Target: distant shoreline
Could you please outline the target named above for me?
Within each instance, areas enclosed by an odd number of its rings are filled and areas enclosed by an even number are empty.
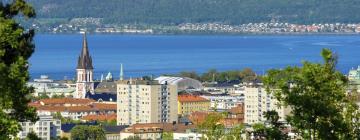
[[[283,36],[281,35],[288,36],[286,35],[295,36],[303,36],[322,35],[337,35],[341,36],[354,35],[360,35],[360,33],[316,33],[150,33],[152,34],[148,33],[103,33],[91,32],[87,34],[104,35],[148,35],[150,36],[155,35],[153,36],[161,35],[178,36],[176,35],[183,36],[181,35],[193,36],[191,35],[198,36],[203,36],[201,35],[208,36],[245,36],[243,35],[252,36],[273,36],[271,35],[279,36]],[[80,32],[66,33],[61,33],[41,32],[36,32],[36,34],[51,35],[64,35],[77,34],[81,34]]]

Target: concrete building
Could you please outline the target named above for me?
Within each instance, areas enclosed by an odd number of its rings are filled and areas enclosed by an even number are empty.
[[[94,89],[93,72],[94,67],[93,69],[92,59],[89,53],[87,41],[86,37],[86,33],[85,32],[83,39],[83,44],[81,53],[78,59],[78,64],[76,70],[77,76],[76,87],[76,91],[74,95],[72,96],[75,98],[85,98],[86,94],[86,93],[91,92],[89,93],[94,93]]]
[[[130,125],[138,123],[154,123],[167,122],[171,123],[177,120],[177,89],[176,85],[168,85],[166,82],[160,85],[158,81],[136,80],[129,79],[131,80],[122,80],[118,82],[117,87],[117,113],[118,111],[117,120],[117,125]]]
[[[191,114],[192,112],[199,111],[208,111],[210,107],[210,101],[202,97],[193,95],[179,95],[178,98],[178,115],[185,116]]]
[[[264,87],[258,85],[254,85],[250,86],[250,85],[246,87],[245,88],[244,110],[245,110],[244,122],[248,124],[251,124],[265,121],[264,113],[268,111],[274,110],[278,112],[279,118],[280,116],[279,121],[285,121],[286,114],[287,116],[290,112],[289,108],[279,107],[279,102],[272,96],[274,95],[269,94],[266,92]]]
[[[216,109],[218,111],[222,111],[230,109],[234,107],[238,106],[238,105],[243,103],[244,97],[242,96],[236,96],[220,95],[216,96],[215,95],[211,96],[200,96],[209,100],[210,100],[210,109]]]
[[[75,92],[75,88],[70,86],[67,84],[55,81],[51,79],[46,75],[41,75],[39,79],[35,79],[32,81],[27,83],[28,86],[34,88],[34,93],[32,94],[36,97],[41,95],[39,94],[45,94],[50,97],[54,96],[55,95],[62,95],[66,96],[71,95]]]
[[[57,138],[61,133],[61,121],[57,119],[53,119],[53,117],[49,115],[40,115],[38,121],[34,123],[30,122],[20,122],[22,130],[19,132],[18,137],[21,139],[25,139],[28,133],[33,132],[40,138],[44,140],[49,140],[53,138]]]

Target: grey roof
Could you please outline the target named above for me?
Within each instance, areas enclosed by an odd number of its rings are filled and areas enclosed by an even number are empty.
[[[115,94],[107,93],[94,93],[96,94],[87,93],[86,96],[86,98],[92,99],[98,101],[103,101],[112,102],[116,102],[117,100],[117,96],[115,92]]]
[[[118,126],[103,126],[104,132],[110,134],[108,133],[112,134],[111,133],[119,134],[120,132],[121,131],[130,126],[126,125],[120,125]]]
[[[92,59],[89,53],[87,41],[86,34],[86,32],[83,37],[83,44],[81,53],[78,59],[78,62],[77,69],[93,69],[92,60]]]
[[[102,82],[101,82],[95,85],[95,93],[112,93],[116,94],[117,90],[117,86],[115,82],[111,82],[106,81]]]

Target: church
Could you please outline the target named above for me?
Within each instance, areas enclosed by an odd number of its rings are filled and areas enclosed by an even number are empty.
[[[72,96],[75,98],[85,98],[85,97],[87,93],[94,94],[94,87],[93,74],[93,70],[94,68],[92,63],[92,59],[89,53],[88,45],[86,35],[86,33],[84,33],[83,38],[82,48],[81,53],[78,59],[78,63],[76,69],[76,91],[74,95]]]
[[[109,73],[105,80],[97,81],[94,80],[93,76],[93,72],[94,66],[93,68],[92,58],[89,52],[89,49],[86,34],[85,32],[83,36],[82,47],[81,52],[79,57],[78,58],[76,70],[76,90],[73,95],[73,98],[87,98],[103,102],[103,101],[110,102],[116,102],[116,82],[113,80],[112,75],[109,71]],[[123,78],[123,70],[122,65],[121,63],[120,80],[124,79]]]

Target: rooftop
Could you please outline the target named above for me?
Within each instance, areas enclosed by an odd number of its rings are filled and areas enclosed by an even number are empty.
[[[83,117],[82,120],[91,121],[112,121],[117,119],[117,115],[115,114],[103,114],[101,115],[88,115]]]
[[[181,102],[203,102],[210,101],[202,97],[193,95],[179,95],[178,97],[178,101]]]
[[[89,93],[86,94],[86,98],[92,99],[97,101],[100,102],[116,102],[117,100],[117,96],[115,91],[114,93],[116,94],[110,93],[97,93],[93,94]]]
[[[49,99],[43,99],[39,100],[40,104],[43,105],[50,105],[67,104],[81,104],[85,105],[95,102],[95,100],[89,99],[85,99],[69,98],[53,98]]]
[[[117,84],[125,84],[140,85],[159,85],[159,82],[156,80],[151,80],[135,79],[129,79],[127,80],[121,80],[117,81]]]

